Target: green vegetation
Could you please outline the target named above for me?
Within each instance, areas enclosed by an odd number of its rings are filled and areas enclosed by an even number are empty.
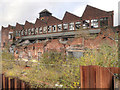
[[[63,53],[55,52],[47,52],[43,54],[39,61],[32,63],[30,62],[33,60],[29,61],[30,68],[26,68],[26,62],[22,61],[15,61],[13,55],[9,53],[5,52],[2,53],[2,61],[3,73],[7,76],[12,77],[10,78],[17,77],[22,80],[30,83],[31,87],[35,87],[35,88],[39,87],[48,88],[61,88],[59,87],[68,88],[66,87],[74,88],[78,87],[80,84],[80,65],[97,65],[107,67],[118,67],[118,59],[117,46],[111,46],[104,44],[98,49],[90,50],[91,49],[86,50],[83,57],[79,58],[80,59],[72,58],[68,56],[67,57],[62,54]]]

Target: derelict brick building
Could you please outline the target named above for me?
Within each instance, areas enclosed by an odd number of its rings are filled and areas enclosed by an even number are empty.
[[[14,26],[2,27],[2,39],[1,46],[4,48],[8,43],[12,46],[16,48],[14,48],[14,53],[17,49],[17,53],[20,52],[18,53],[22,52],[22,57],[26,56],[27,53],[28,55],[28,51],[34,57],[39,56],[39,54],[43,53],[43,52],[51,50],[55,50],[66,53],[67,52],[72,53],[70,52],[74,52],[73,54],[75,55],[79,54],[75,52],[79,52],[85,48],[97,48],[102,40],[103,38],[113,43],[114,41],[112,35],[109,34],[105,36],[104,30],[101,28],[105,27],[109,27],[110,30],[112,30],[113,26],[113,18],[114,12],[112,11],[107,12],[91,6],[87,5],[86,8],[81,17],[75,15],[69,12],[66,12],[64,15],[63,19],[61,20],[51,15],[53,14],[49,12],[49,11],[45,9],[41,12],[39,14],[39,18],[37,18],[34,24],[27,21],[26,20],[24,25],[17,23],[16,22],[16,26]],[[98,36],[94,39],[87,39],[83,38],[84,33],[88,33],[91,35],[96,35]],[[76,34],[79,34],[83,37],[76,38]],[[115,32],[109,32],[112,34]]]

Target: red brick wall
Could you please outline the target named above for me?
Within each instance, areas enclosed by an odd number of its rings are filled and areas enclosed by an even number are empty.
[[[48,43],[45,47],[45,50],[56,50],[60,52],[61,51],[64,49],[64,45],[60,43],[58,39],[53,39],[55,40],[52,40],[49,42]]]

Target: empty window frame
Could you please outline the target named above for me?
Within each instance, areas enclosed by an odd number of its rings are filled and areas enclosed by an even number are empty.
[[[31,35],[31,29],[28,29],[28,35]]]
[[[23,37],[24,33],[24,30],[21,30],[21,34]]]
[[[68,30],[68,24],[63,24],[63,29],[64,31]]]
[[[48,32],[51,32],[52,30],[51,31],[52,27],[53,26],[48,26]]]
[[[81,22],[75,22],[75,28],[76,30],[80,29],[81,25]]]
[[[92,19],[91,22],[91,28],[98,28],[98,19]]]
[[[15,35],[18,36],[18,31],[15,31]]]
[[[42,34],[42,27],[39,27],[39,34]]]
[[[100,21],[100,27],[108,26],[108,17],[103,17],[105,18],[101,18]]]
[[[90,24],[90,20],[84,20],[83,23],[83,29],[85,29],[89,28]]]
[[[44,27],[43,28],[43,33],[47,33],[47,26],[46,26]]]
[[[53,32],[56,32],[57,31],[56,26],[57,25],[52,25]]]
[[[21,36],[21,31],[18,31],[18,36]]]
[[[9,33],[8,39],[12,39],[12,35],[13,34]]]
[[[31,35],[34,35],[35,30],[34,32],[34,30],[36,29],[32,28],[31,31]]]
[[[74,22],[70,23],[69,24],[69,30],[74,30]]]
[[[62,24],[58,24],[57,26],[58,32],[62,31]]]
[[[38,34],[38,28],[35,28],[35,34]]]
[[[25,35],[27,35],[27,28],[24,32]]]

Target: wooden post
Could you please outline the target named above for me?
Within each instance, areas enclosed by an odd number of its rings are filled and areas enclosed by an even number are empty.
[[[80,78],[81,88],[83,88],[83,75],[82,70],[82,66],[80,66]]]
[[[8,76],[8,89],[10,90],[11,86],[10,78]]]
[[[17,88],[17,80],[18,79],[14,78],[14,88]]]
[[[1,88],[5,89],[5,77],[3,73],[2,77],[3,87]]]
[[[21,82],[21,88],[24,89],[25,88],[25,84],[22,80]]]

